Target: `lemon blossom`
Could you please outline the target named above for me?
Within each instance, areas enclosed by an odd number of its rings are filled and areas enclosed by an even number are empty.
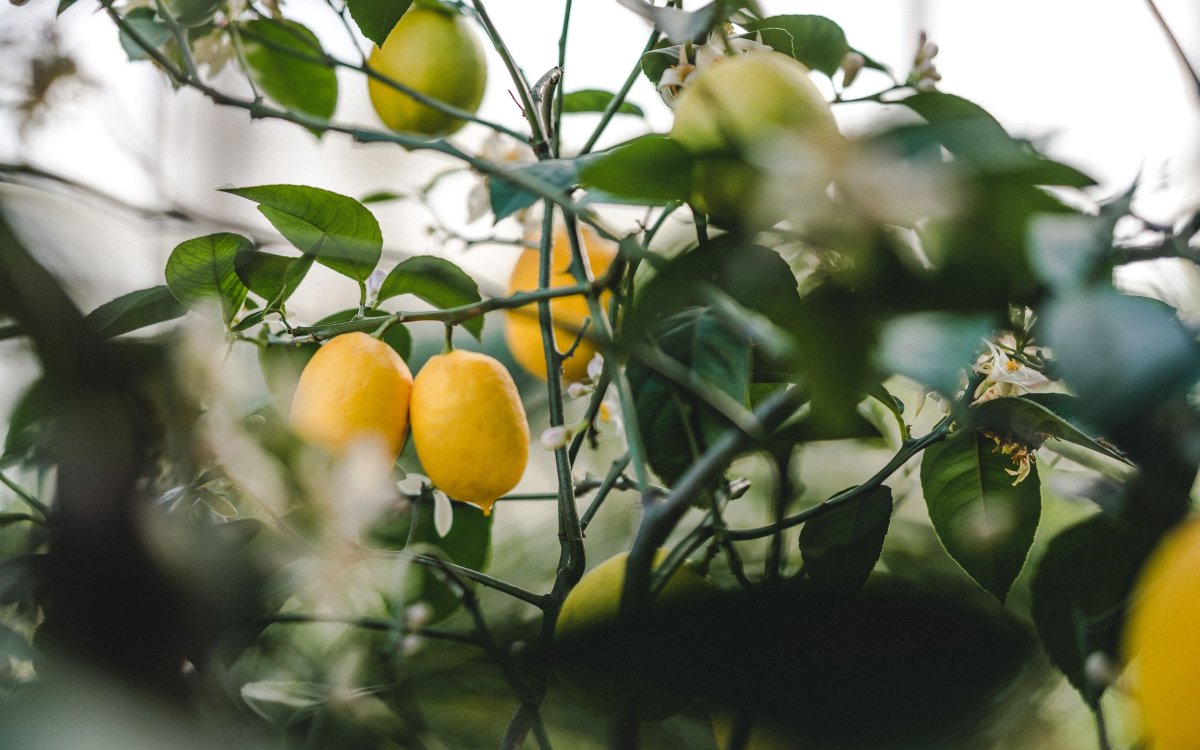
[[[1001,397],[1014,396],[1046,386],[1050,381],[1041,373],[1012,358],[994,343],[987,342],[990,354],[986,355],[983,362],[975,366],[975,371],[986,376],[975,392],[975,404]]]
[[[660,95],[668,106],[674,109],[683,90],[697,74],[728,56],[771,50],[771,47],[761,42],[761,32],[753,39],[728,36],[730,29],[727,23],[725,28],[719,31],[715,30],[710,34],[705,44],[695,47],[695,63],[690,62],[688,51],[690,45],[680,45],[678,63],[664,71],[657,86]]]

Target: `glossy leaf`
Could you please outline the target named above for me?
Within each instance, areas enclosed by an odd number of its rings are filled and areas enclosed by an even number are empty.
[[[224,191],[258,203],[259,209],[285,238],[304,253],[316,257],[317,262],[358,281],[365,282],[379,262],[383,242],[378,222],[369,210],[355,199],[322,189],[298,185],[265,185],[245,188],[229,188]]]
[[[831,76],[838,70],[843,57],[851,50],[844,32],[838,24],[825,17],[816,15],[779,15],[760,19],[744,26],[750,32],[761,32],[762,41],[777,51],[793,57],[808,67]]]
[[[147,289],[131,292],[102,305],[89,313],[86,319],[101,338],[112,338],[151,325],[178,318],[186,314],[187,310],[172,294],[166,285],[162,285]]]
[[[950,556],[984,589],[1002,601],[1023,567],[1033,541],[1041,510],[1040,483],[1036,467],[1032,467],[1029,476],[1018,484],[1005,470],[1016,468],[1009,457],[999,452],[995,443],[974,430],[966,429],[926,449],[921,466],[921,482],[933,527]]]
[[[467,305],[481,300],[477,283],[456,265],[448,260],[432,256],[417,256],[406,260],[395,266],[385,279],[380,289],[378,299],[382,301],[401,294],[412,294],[434,306],[443,309]],[[480,339],[484,322],[483,316],[478,316],[461,323],[476,339]]]
[[[271,19],[256,19],[242,23],[239,27],[245,49],[245,55],[255,81],[266,96],[285,108],[327,120],[334,114],[338,96],[337,80],[332,66],[319,61],[325,55],[320,43],[312,31],[296,21],[278,21]]]
[[[564,94],[563,99],[563,113],[603,112],[616,96],[611,92],[598,89],[584,89]],[[625,101],[617,108],[616,113],[644,116],[643,110],[635,104]]]
[[[378,46],[382,46],[387,37],[403,15],[412,4],[412,0],[348,0],[347,7],[352,18],[364,36]]]
[[[187,306],[205,300],[220,302],[224,320],[228,323],[241,307],[248,290],[236,273],[233,262],[237,254],[252,247],[253,243],[245,237],[237,234],[222,232],[188,240],[175,247],[167,261],[165,275],[168,288],[177,300]]]
[[[708,442],[727,426],[727,421],[698,397],[634,357],[629,360],[627,371],[650,466],[668,483],[676,481],[691,464],[695,455],[702,453]],[[749,382],[749,343],[702,310],[698,309],[683,313],[664,322],[657,342],[663,352],[682,366],[699,381],[723,393],[739,404],[744,403]]]
[[[1101,443],[1089,436],[1073,424],[1033,398],[1034,394],[1027,396],[994,399],[975,406],[970,412],[971,424],[978,428],[984,428],[1037,448],[1048,438],[1055,438],[1074,443],[1116,460],[1128,463],[1126,458],[1110,447]],[[1061,394],[1043,394],[1063,397],[1074,401],[1073,397]]]
[[[1098,698],[1104,687],[1093,685],[1086,677],[1085,662],[1092,653],[1102,652],[1117,660],[1120,656],[1120,639],[1129,597],[1139,572],[1154,544],[1154,537],[1105,514],[1098,514],[1063,531],[1050,541],[1032,579],[1032,615],[1043,645],[1051,660],[1089,702]]]
[[[304,278],[313,261],[313,257],[309,255],[294,257],[276,255],[250,248],[238,254],[235,259],[235,271],[248,289],[266,300],[270,309],[276,309],[291,296]]]
[[[131,9],[122,17],[130,28],[135,32],[153,49],[160,49],[173,37],[169,26],[158,18],[153,8],[144,6]],[[119,33],[119,42],[131,61],[150,59],[149,53],[128,33],[122,29]]]
[[[599,189],[613,195],[653,204],[688,199],[691,194],[692,157],[682,145],[665,136],[652,135],[641,137],[588,157],[580,165],[579,178],[586,187]]]
[[[523,209],[527,208],[540,199],[539,195],[503,178],[492,176],[487,181],[490,203],[495,221],[499,221]],[[522,174],[533,177],[554,188],[565,189],[575,185],[578,181],[577,166],[575,160],[551,159],[523,166],[509,168],[509,172]]]
[[[862,588],[879,558],[888,529],[893,505],[891,489],[886,486],[880,486],[858,498],[815,517],[804,524],[799,539],[805,574],[821,589],[842,594],[855,594]]]

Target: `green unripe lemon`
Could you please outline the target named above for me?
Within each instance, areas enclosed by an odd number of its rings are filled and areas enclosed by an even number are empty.
[[[432,98],[470,112],[475,112],[483,98],[487,75],[483,46],[464,16],[414,4],[401,18],[380,47],[376,47],[370,56],[369,66],[381,74]],[[378,80],[371,77],[368,81],[369,94],[375,110],[384,123],[393,130],[434,136],[447,135],[460,129],[466,122],[424,104]]]
[[[747,224],[768,226],[779,220],[779,216],[762,215],[758,192],[762,187],[762,171],[750,161],[774,139],[800,138],[818,152],[837,148],[842,139],[829,106],[814,83],[808,77],[808,68],[794,59],[778,52],[755,52],[717,60],[689,84],[679,99],[670,136],[698,158],[693,172],[694,204],[721,225],[738,226]]]

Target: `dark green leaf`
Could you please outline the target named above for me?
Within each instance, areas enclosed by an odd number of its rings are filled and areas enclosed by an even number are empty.
[[[652,135],[641,137],[588,157],[580,164],[579,178],[586,187],[599,189],[611,194],[652,204],[688,199],[691,194],[692,157],[683,146],[665,136]]]
[[[1045,314],[1043,329],[1047,345],[1052,348],[1059,370],[1081,399],[1081,415],[1101,429],[1121,424],[1146,412],[1156,404],[1186,390],[1200,377],[1200,352],[1194,338],[1167,306],[1147,299],[1120,295],[1110,290],[1098,290],[1069,296],[1055,302]]]
[[[253,247],[251,240],[238,234],[223,232],[192,239],[179,244],[172,252],[166,265],[165,276],[168,288],[179,302],[188,305],[204,300],[220,300],[224,320],[229,323],[242,305],[248,291],[235,272],[234,260],[238,253]]]
[[[793,57],[808,67],[832,76],[839,67],[843,58],[850,50],[845,34],[840,26],[826,17],[815,15],[780,15],[760,19],[744,26],[750,32],[761,32],[763,42],[777,51]]]
[[[842,594],[854,594],[860,590],[878,561],[889,526],[893,503],[891,490],[886,486],[880,486],[856,499],[845,503],[806,522],[803,527],[799,539],[805,574],[821,589]]]
[[[995,442],[972,429],[966,429],[926,449],[921,466],[921,482],[933,527],[950,556],[984,589],[1003,601],[1024,564],[1033,541],[1041,510],[1040,485],[1036,467],[1032,467],[1028,477],[1014,486],[1014,477],[1005,472],[1018,468],[1009,457],[999,452]]]
[[[358,281],[365,282],[379,261],[383,242],[378,222],[367,208],[353,198],[317,188],[297,185],[266,185],[246,188],[229,188],[224,191],[258,203],[259,209],[284,237],[305,254],[315,256],[317,262]]]
[[[476,282],[452,262],[432,256],[418,256],[403,261],[391,270],[380,288],[378,299],[382,301],[401,294],[412,294],[441,309],[456,307],[477,302],[481,299]],[[483,316],[477,316],[462,323],[463,327],[480,340],[484,321]]]
[[[1051,215],[1035,217],[1029,225],[1029,251],[1031,267],[1044,284],[1059,294],[1072,292],[1097,283],[1111,283],[1111,265],[1106,262],[1111,251],[1112,227],[1107,221],[1075,214]]]
[[[167,7],[180,25],[187,27],[200,26],[210,21],[221,6],[223,0],[166,0]]]
[[[541,198],[537,194],[526,190],[513,182],[493,176],[488,178],[487,182],[491,207],[496,222],[530,206]],[[535,178],[554,188],[564,189],[574,186],[578,181],[577,166],[574,160],[551,159],[528,165],[510,168],[508,172],[521,174]]]
[[[406,549],[415,553],[433,554],[445,560],[476,570],[485,570],[490,555],[492,522],[495,515],[485,516],[479,508],[470,504],[452,501],[453,520],[449,533],[444,537],[438,537],[434,521],[434,502],[430,494],[425,493],[413,503],[411,512],[399,513],[375,526],[370,533],[375,541],[391,549]],[[396,609],[422,600],[433,608],[433,622],[444,619],[460,606],[461,599],[427,568],[414,564],[407,569],[404,599],[395,603]]]
[[[276,309],[293,294],[311,266],[313,259],[309,254],[296,257],[279,256],[249,248],[239,253],[235,259],[235,272],[248,289],[261,297],[269,303],[269,309]]]
[[[47,575],[49,556],[45,554],[28,554],[0,560],[0,606],[28,601],[44,583]]]
[[[860,414],[856,413],[844,420],[834,423],[827,420],[815,418],[809,413],[777,430],[771,437],[771,445],[786,446],[793,446],[801,443],[842,440],[874,440],[882,437],[879,428]]]
[[[834,427],[844,429],[859,418],[855,407],[878,379],[869,360],[869,353],[874,347],[876,335],[869,311],[857,295],[839,284],[825,283],[811,290],[802,297],[800,315],[791,330],[798,350],[796,365],[805,376],[812,397],[813,417]]]
[[[362,204],[367,204],[405,199],[407,196],[393,191],[383,190],[368,193],[359,199]]]
[[[641,65],[643,72],[653,85],[657,86],[664,72],[669,68],[679,63],[679,58],[682,45],[672,45],[666,41],[662,41],[655,48],[644,54],[641,58]]]
[[[8,417],[8,426],[3,453],[0,457],[0,465],[15,459],[28,460],[31,455],[48,458],[55,441],[54,424],[60,394],[50,381],[40,379],[33,382],[21,396]]]
[[[337,80],[332,66],[321,62],[324,52],[317,37],[306,27],[294,21],[278,21],[271,19],[256,19],[240,24],[240,32],[244,42],[246,58],[256,83],[267,96],[285,108],[327,120],[334,114],[338,96]]]
[[[627,370],[640,428],[645,441],[650,465],[668,484],[675,482],[691,464],[695,456],[704,451],[707,443],[728,426],[728,422],[712,408],[686,389],[652,369],[639,359],[631,358]],[[683,366],[700,381],[722,392],[739,404],[744,403],[749,382],[749,348],[746,340],[731,332],[703,310],[698,309],[682,313],[663,322],[658,343],[664,353]]]
[[[1120,640],[1128,600],[1138,573],[1153,547],[1154,540],[1152,536],[1107,515],[1099,514],[1065,530],[1050,541],[1032,579],[1032,615],[1043,645],[1051,660],[1090,703],[1098,698],[1104,686],[1095,686],[1087,679],[1084,666],[1089,654],[1102,651],[1116,660],[1120,655]]]
[[[1095,181],[1074,168],[1045,158],[1038,154],[1027,144],[1011,137],[991,114],[974,103],[955,95],[938,92],[917,93],[900,101],[934,126],[932,134],[955,156],[965,160],[986,173],[1019,175],[1031,184],[1082,187],[1094,185]]]
[[[173,37],[170,29],[165,23],[158,19],[152,7],[139,7],[131,10],[123,16],[128,26],[142,38],[153,49],[160,49]],[[149,59],[149,55],[133,37],[122,29],[119,34],[119,40],[129,59],[134,61]]]
[[[412,4],[412,0],[348,0],[347,7],[351,16],[364,36],[378,46],[382,46],[387,37],[403,15]]]
[[[1073,424],[1031,397],[1010,397],[990,400],[976,406],[970,412],[971,424],[977,428],[989,430],[1035,448],[1048,438],[1055,438],[1074,443],[1122,462],[1129,462],[1120,453],[1090,437]],[[1068,399],[1074,398],[1061,394],[1042,394],[1060,396]]]
[[[973,363],[985,336],[989,335],[995,321],[989,316],[927,312],[901,316],[893,319],[884,326],[877,355],[878,364],[884,371],[905,375],[950,397],[959,389],[962,371]]]
[[[77,0],[59,0],[56,15],[60,15],[77,2]]]
[[[563,98],[563,113],[603,112],[615,97],[613,93],[598,89],[585,89],[565,94]],[[626,101],[622,103],[615,112],[639,116],[644,116],[643,110],[635,104]]]
[[[162,285],[125,294],[95,309],[85,318],[101,338],[113,337],[151,325],[180,317],[188,312],[172,294],[166,285]]]

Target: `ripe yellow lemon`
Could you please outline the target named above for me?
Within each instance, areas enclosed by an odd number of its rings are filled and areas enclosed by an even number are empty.
[[[834,148],[842,140],[829,105],[808,76],[808,69],[796,60],[779,52],[755,52],[719,59],[701,73],[685,88],[676,108],[671,137],[698,157],[693,174],[693,202],[716,222],[727,226],[747,223],[769,225],[782,217],[762,215],[761,170],[747,159],[762,157],[764,148],[772,139],[789,138],[802,141],[818,152]],[[816,185],[812,188],[822,190],[826,185]]]
[[[536,303],[506,311],[505,338],[512,356],[525,370],[544,380],[547,376],[541,332]],[[552,318],[555,322],[554,334],[558,351],[566,351],[576,339],[581,328],[590,315],[586,299],[581,294],[553,299],[550,304]],[[574,286],[577,282],[569,270],[572,255],[565,226],[560,225],[555,230],[552,240],[550,288]],[[594,277],[605,274],[618,253],[615,244],[602,238],[588,227],[581,227],[582,248],[589,261]],[[521,253],[510,277],[508,294],[538,289],[540,254],[538,250],[527,248]],[[585,379],[588,364],[596,353],[595,340],[586,335],[571,356],[563,361],[563,376],[568,382]],[[604,293],[600,299],[602,309],[607,309],[610,294]],[[538,235],[526,238],[535,245],[539,240]]]
[[[696,657],[684,644],[696,633],[695,622],[680,629],[681,619],[687,619],[688,606],[718,593],[713,584],[686,565],[679,567],[651,606],[651,616],[660,618],[639,635],[619,631],[618,615],[628,553],[621,553],[597,565],[583,577],[565,599],[555,627],[556,673],[563,686],[581,703],[610,716],[617,711],[623,695],[636,682],[639,719],[660,720],[681,711],[694,696],[683,660]],[[655,567],[667,556],[667,549],[656,552]]]
[[[303,438],[333,453],[341,453],[353,441],[372,436],[382,439],[394,461],[402,450],[408,428],[409,404],[413,378],[405,362],[389,345],[365,333],[353,332],[334,337],[322,346],[303,369],[291,405],[289,420],[292,429]]]
[[[370,68],[425,95],[473,113],[482,101],[487,75],[486,62],[482,45],[469,23],[462,15],[415,4],[404,14],[385,40],[383,46],[374,48],[369,59]],[[466,122],[421,103],[381,81],[369,77],[368,88],[374,110],[391,130],[432,135],[447,135],[460,129]]]
[[[495,500],[513,488],[522,477],[528,460],[529,428],[517,389],[508,371],[494,358],[480,353],[456,350],[430,358],[420,370],[413,384],[411,414],[414,445],[425,472],[436,486],[452,498],[478,505],[488,515]]]
[[[1196,712],[1196,695],[1200,685],[1200,577],[1200,521],[1190,521],[1169,534],[1150,558],[1136,586],[1126,633],[1127,656],[1133,659],[1135,682],[1133,691],[1141,712],[1151,747],[1155,750],[1177,750],[1200,747],[1200,712]]]

